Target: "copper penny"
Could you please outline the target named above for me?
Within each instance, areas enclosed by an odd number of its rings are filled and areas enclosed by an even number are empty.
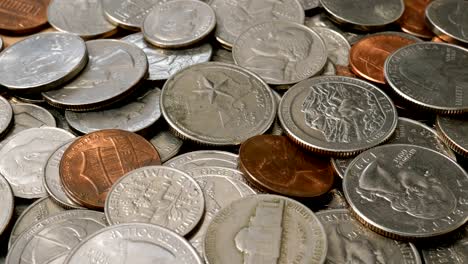
[[[399,21],[400,26],[403,31],[412,35],[423,38],[432,38],[434,34],[426,25],[425,18],[425,12],[427,5],[432,1],[428,0],[404,0],[405,4],[405,10],[402,16]]]
[[[108,191],[117,180],[130,171],[146,166],[162,164],[158,153],[152,144],[137,134],[121,130],[110,129],[112,130],[102,130],[84,135],[71,144],[64,154],[60,163],[60,177],[65,190],[71,199],[88,208],[95,209],[103,209]]]
[[[0,0],[0,30],[9,34],[25,34],[32,33],[37,30],[46,25],[47,21],[47,10],[50,0]]]
[[[353,77],[355,78],[356,76],[351,70],[349,66],[337,65],[335,65],[336,73],[336,75],[340,76]]]
[[[385,85],[384,67],[385,61],[390,54],[404,46],[411,44],[416,43],[415,39],[406,38],[401,35],[393,34],[386,34],[382,33],[369,36],[362,39],[355,44],[353,46],[350,51],[350,63],[352,71],[358,76],[367,80]]]
[[[268,191],[288,196],[299,197],[316,197],[326,193],[332,188],[334,177],[329,158],[316,156],[306,152],[284,136],[264,135],[260,135],[251,138],[245,141],[241,146],[239,155],[240,169],[252,184]]]

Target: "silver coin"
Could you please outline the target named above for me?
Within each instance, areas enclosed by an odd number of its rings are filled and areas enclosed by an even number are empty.
[[[55,118],[56,124],[57,127],[68,131],[74,133],[76,132],[72,131],[66,120],[64,111],[60,109],[58,109],[49,105],[44,105],[45,109]]]
[[[461,264],[468,263],[468,252],[467,248],[468,242],[468,224],[463,227],[452,236],[450,238],[450,242],[438,243],[433,243],[431,247],[424,247],[421,249],[424,261],[427,264],[438,264],[442,263]]]
[[[347,32],[344,31],[331,21],[325,13],[319,12],[320,13],[314,15],[310,17],[306,17],[305,21],[305,25],[310,28],[315,27],[325,27],[335,31],[343,35],[347,40],[349,44],[353,45],[362,38],[366,36],[368,34],[363,33]]]
[[[278,118],[275,118],[275,120],[273,124],[270,129],[270,133],[268,134],[275,135],[283,135],[284,132],[282,128]],[[282,97],[281,96],[279,93],[273,90],[272,91],[276,101],[276,103],[278,106],[280,102]]]
[[[223,208],[236,200],[247,196],[256,194],[256,192],[245,183],[229,176],[225,176],[224,170],[229,170],[225,168],[207,167],[200,167],[186,172],[193,177],[200,186],[202,188],[205,199],[205,213],[198,226],[192,233],[188,239],[192,246],[197,250],[199,254],[203,255],[203,241],[208,225],[215,215]]]
[[[139,132],[147,128],[155,123],[160,118],[161,114],[159,102],[161,91],[158,87],[153,89],[149,90],[143,95],[125,105],[114,108],[97,111],[87,112],[79,112],[65,111],[65,117],[70,126],[77,131],[84,134],[93,132],[98,130],[109,129],[119,129],[134,132]]]
[[[235,64],[232,54],[232,52],[227,50],[223,48],[215,48],[213,52],[212,61],[226,63],[231,64]]]
[[[468,220],[468,205],[465,198],[468,191],[468,174],[455,161],[440,153],[430,149],[414,145],[398,144],[375,147],[359,155],[351,164],[347,170],[343,182],[343,190],[348,202],[359,220],[375,231],[383,235],[398,239],[412,239],[433,237],[451,232],[465,224]]]
[[[42,128],[33,128],[22,131],[10,138],[7,143],[0,147],[0,172],[9,182],[15,196],[23,198],[37,198],[45,196],[47,193],[43,185],[44,173],[44,168],[48,158],[54,150],[76,136],[62,129],[47,127]]]
[[[0,200],[2,204],[0,211],[0,235],[4,232],[10,221],[13,215],[14,207],[14,199],[12,191],[9,185],[9,184],[4,177],[0,175]]]
[[[81,74],[75,79],[60,89],[46,92],[42,94],[48,103],[59,108],[76,111],[93,110],[104,107],[123,99],[127,95],[134,90],[143,78],[147,75],[148,69],[148,62],[145,53],[139,48],[135,46],[119,40],[102,39],[85,42],[89,55],[89,62]]]
[[[468,50],[454,45],[441,43],[427,42],[422,42],[406,46],[400,49],[388,57],[385,64],[385,76],[387,81],[396,93],[408,102],[431,111],[448,114],[455,113],[468,112],[468,96],[465,96],[465,90],[468,90],[468,83],[466,79],[466,69],[468,66]]]
[[[327,234],[328,242],[328,249],[326,263],[374,263],[379,264],[383,263],[392,264],[422,264],[418,251],[413,244],[398,241],[381,236],[364,227],[352,217],[348,210],[342,209],[337,210],[327,210],[316,213],[317,217],[323,225]]]
[[[336,68],[332,61],[329,58],[326,63],[321,74],[319,75],[326,76],[335,76],[336,74]]]
[[[320,73],[324,67],[327,61],[327,49],[324,40],[314,31],[305,26],[291,22],[281,21],[273,21],[255,25],[242,33],[236,41],[233,47],[233,58],[237,64],[256,73],[269,84],[280,85],[296,83]]]
[[[150,141],[157,150],[161,160],[161,162],[165,162],[170,159],[174,157],[180,150],[183,144],[183,140],[180,139],[167,130],[162,130],[157,133]]]
[[[103,213],[89,210],[69,210],[55,215],[45,219],[29,227],[17,240],[11,247],[6,260],[6,264],[35,263],[47,263],[62,264],[72,249],[87,237],[93,234],[107,225],[105,217]]]
[[[379,28],[397,21],[403,14],[405,7],[403,0],[367,0],[353,1],[331,0],[320,0],[322,6],[335,21],[339,23],[347,24],[361,30],[369,30]]]
[[[114,225],[116,224],[138,222],[156,224],[174,231],[178,234],[184,236],[194,229],[203,215],[205,202],[202,190],[195,180],[184,172],[173,168],[160,166],[150,166],[135,170],[127,174],[116,182],[111,189],[106,199],[105,208],[105,214],[110,224]]]
[[[449,146],[460,155],[468,157],[468,119],[461,117],[438,116],[436,120],[436,126],[437,130],[444,141]]]
[[[173,232],[160,226],[150,224],[138,223],[111,226],[101,230],[90,236],[79,245],[74,248],[65,262],[65,264],[127,263],[136,263],[134,264],[153,263],[202,264],[203,260],[198,255],[195,250],[185,239]]]
[[[308,11],[319,7],[320,5],[320,1],[318,0],[300,0],[300,2],[302,5],[305,11]]]
[[[49,24],[57,30],[78,35],[84,39],[89,39],[109,36],[117,32],[117,27],[109,22],[104,16],[102,8],[101,1],[97,0],[80,0],[76,1],[62,0],[52,0],[48,6],[47,15]]]
[[[164,85],[161,96],[161,110],[165,119],[181,138],[191,140],[202,144],[219,146],[238,145],[247,139],[255,135],[262,134],[268,130],[274,121],[276,109],[276,102],[271,90],[259,77],[240,67],[228,64],[211,62],[196,65],[183,69],[169,79]]]
[[[199,46],[190,48],[169,50],[167,49],[162,49],[152,46],[145,41],[144,41],[142,33],[136,33],[121,39],[124,40],[123,41],[134,44],[142,49],[147,56],[149,65],[149,80],[163,80],[167,79],[182,69],[192,65],[209,61],[212,55],[212,48],[210,44],[206,43]]]
[[[0,85],[3,85],[10,89],[25,93],[35,93],[52,89],[60,86],[75,77],[86,65],[88,58],[86,46],[83,40],[76,35],[64,33],[51,32],[38,34],[29,37],[5,49],[0,55]]]
[[[102,0],[102,7],[104,11],[104,14],[109,21],[114,24],[126,29],[138,31],[141,27],[145,18],[154,6],[168,0]]]
[[[278,113],[280,121],[287,134],[296,142],[306,148],[315,152],[337,156],[352,156],[364,150],[385,142],[395,130],[398,120],[396,110],[390,98],[377,87],[364,81],[355,78],[335,76],[319,77],[306,80],[289,89],[284,96],[280,104]]]
[[[22,213],[16,221],[15,225],[13,227],[9,240],[8,247],[10,248],[21,234],[31,226],[49,217],[57,214],[61,212],[65,211],[65,209],[57,204],[49,197],[45,197],[38,200],[32,204],[24,211]]]
[[[201,167],[222,167],[234,169],[237,169],[238,165],[238,155],[223,151],[206,150],[204,151],[198,151],[190,152],[174,157],[162,165],[178,169],[185,172]]]
[[[37,94],[22,94],[20,95],[16,94],[14,98],[14,99],[18,99],[15,101],[19,102],[33,104],[41,104],[46,102],[40,93]]]
[[[216,19],[214,11],[208,4],[197,0],[172,0],[160,5],[156,5],[148,14],[143,22],[142,31],[145,39],[153,45],[164,48],[179,48],[189,46],[194,44],[205,38],[215,27],[216,23]]]
[[[275,195],[254,195],[240,199],[221,209],[208,226],[204,242],[205,256],[207,264],[222,263],[238,264],[245,263],[310,263],[324,263],[327,250],[327,239],[324,228],[312,211],[303,205],[289,198]]]
[[[0,137],[1,137],[7,133],[8,133],[10,129],[13,122],[13,111],[12,107],[8,101],[4,97],[0,96],[0,114],[1,112],[0,119]]]
[[[427,7],[425,13],[426,23],[437,36],[448,42],[453,41],[460,42],[468,45],[468,2],[461,0],[438,0],[430,3]]]
[[[217,24],[215,34],[218,41],[227,47],[232,47],[233,44],[240,35],[249,28],[257,24],[274,20],[281,20],[295,22],[302,24],[305,16],[303,8],[301,4],[298,0],[279,1],[262,0],[250,1],[213,0],[209,3],[216,13],[216,18]]]
[[[3,40],[1,36],[0,37],[0,52],[3,48]]]
[[[344,36],[340,33],[334,30],[328,28],[322,27],[311,27],[311,29],[318,33],[322,38],[325,42],[327,48],[328,54],[328,58],[333,64],[345,66],[349,66],[349,52],[351,48],[350,44]]]
[[[325,210],[342,209],[348,208],[348,204],[341,190],[335,188],[331,190],[326,194],[325,195],[328,199],[324,206]]]

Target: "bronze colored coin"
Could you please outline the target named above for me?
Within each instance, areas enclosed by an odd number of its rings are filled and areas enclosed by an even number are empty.
[[[112,129],[108,130],[102,130],[84,135],[71,144],[64,154],[60,163],[60,177],[65,190],[71,199],[88,208],[95,209],[103,209],[108,191],[114,183],[125,174],[141,167],[161,164],[160,158],[158,153],[152,144],[137,134],[121,130]]]
[[[405,10],[402,16],[399,21],[400,26],[403,31],[412,35],[419,37],[428,39],[434,36],[433,32],[426,26],[425,17],[425,12],[427,5],[432,1],[428,0],[404,0],[405,4]]]
[[[0,0],[0,31],[10,34],[25,34],[32,33],[37,30],[46,25],[47,21],[47,10],[50,0]]]
[[[324,157],[316,156],[306,152],[284,136],[264,135],[260,135],[251,138],[245,141],[241,146],[239,154],[240,169],[244,174],[249,182],[263,189],[276,193],[288,196],[299,197],[316,197],[326,193],[332,188],[334,177],[330,164],[330,159]]]
[[[349,66],[337,65],[335,65],[336,73],[336,75],[341,76],[352,77],[356,78],[356,76],[351,70]]]

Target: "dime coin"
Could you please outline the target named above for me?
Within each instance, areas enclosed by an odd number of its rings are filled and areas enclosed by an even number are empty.
[[[183,140],[180,139],[174,135],[169,131],[164,129],[158,132],[150,141],[157,150],[160,156],[161,162],[165,162],[170,159],[177,155],[181,148],[183,144]]]
[[[427,24],[438,37],[448,42],[455,41],[468,44],[468,4],[466,1],[454,0],[437,0],[432,2],[427,6],[425,14]]]
[[[402,30],[403,31],[415,36],[428,39],[432,38],[434,34],[431,31],[427,26],[425,20],[425,12],[427,5],[432,1],[428,0],[404,0],[405,6],[405,10],[402,16],[398,22]]]
[[[436,120],[436,128],[439,133],[446,144],[450,146],[454,151],[463,156],[468,157],[468,120],[462,117],[458,117],[438,116]]]
[[[138,31],[141,27],[145,18],[154,6],[168,0],[102,0],[102,4],[105,16],[112,23],[126,29],[130,30],[134,30]]]
[[[2,203],[2,206],[0,210],[0,235],[4,232],[9,223],[11,218],[12,218],[14,209],[14,199],[13,194],[8,182],[7,181],[4,177],[0,175],[0,199]]]
[[[273,195],[253,195],[235,201],[220,210],[208,226],[204,242],[205,258],[208,264],[221,263],[242,264],[246,258],[255,262],[259,260],[270,263],[314,263],[324,263],[327,250],[327,240],[324,228],[312,211],[300,203],[285,197]]]
[[[27,34],[32,33],[47,24],[47,7],[49,4],[50,0],[24,0],[20,1],[14,0],[4,0],[0,2],[0,31],[12,34]]]
[[[211,62],[196,65],[183,69],[171,77],[164,85],[161,96],[161,109],[164,117],[171,127],[181,138],[191,140],[201,144],[219,146],[238,145],[247,139],[255,135],[262,134],[270,128],[275,118],[276,102],[271,90],[259,77],[240,67],[228,64]]]
[[[243,32],[236,41],[233,47],[233,55],[235,62],[239,65],[256,73],[269,84],[278,85],[293,84],[315,75],[322,71],[327,61],[327,48],[324,41],[319,34],[307,27],[299,24],[283,21],[274,21],[256,25]]]
[[[384,142],[393,134],[398,120],[396,110],[390,98],[378,88],[364,81],[354,78],[335,76],[313,78],[302,82],[289,89],[284,96],[280,104],[278,113],[280,121],[287,134],[297,143],[310,150],[324,154],[336,156],[351,156]]]
[[[202,264],[203,260],[198,255],[195,250],[184,238],[169,230],[156,225],[140,223],[131,223],[111,226],[93,234],[72,250],[68,257],[64,263],[69,264],[94,264],[101,259],[104,263],[167,263],[190,264]]]
[[[226,168],[237,169],[238,165],[238,155],[223,151],[205,150],[207,151],[199,151],[189,152],[178,156],[164,163],[163,165],[178,169],[185,172],[192,170],[199,167],[222,167]]]
[[[11,247],[6,260],[7,264],[34,263],[61,263],[65,263],[64,261],[71,249],[77,245],[88,236],[93,234],[107,225],[105,217],[103,213],[89,210],[69,210],[47,218],[31,226],[21,235]]]
[[[116,40],[103,39],[85,42],[88,50],[90,59],[86,67],[78,77],[60,89],[43,93],[45,100],[50,104],[56,107],[71,110],[78,111],[93,110],[107,106],[123,99],[134,90],[143,78],[147,75],[148,69],[148,62],[145,54],[140,48],[122,41]]]
[[[28,93],[35,93],[55,89],[73,78],[85,67],[88,60],[87,50],[84,41],[76,35],[64,33],[41,33],[25,39],[5,49],[0,55],[0,84],[8,88],[19,92]]]
[[[455,230],[465,224],[468,219],[468,204],[465,200],[468,189],[468,175],[455,161],[440,153],[430,149],[414,145],[393,144],[374,148],[359,155],[350,165],[346,172],[343,182],[343,188],[345,196],[357,218],[368,227],[381,234],[396,239],[406,239],[429,238],[448,233]]]
[[[456,232],[457,233],[450,237],[451,242],[437,243],[431,247],[423,247],[422,250],[423,259],[426,264],[434,264],[445,263],[462,264],[468,262],[468,253],[467,249],[468,239],[468,225],[465,225],[465,227]]]
[[[13,111],[12,107],[8,101],[4,97],[0,96],[0,114],[1,112],[0,119],[0,137],[3,137],[9,130],[13,122]]]
[[[206,43],[199,46],[183,49],[175,49],[171,50],[158,48],[151,45],[144,41],[142,33],[136,33],[123,38],[122,39],[123,41],[134,44],[142,49],[147,56],[149,65],[149,75],[148,80],[166,80],[177,72],[184,68],[192,65],[209,61],[212,55],[212,48],[210,44]]]
[[[101,130],[83,136],[74,141],[65,152],[60,163],[60,178],[67,194],[76,202],[83,206],[90,208],[102,209],[104,207],[105,199],[109,190],[114,183],[125,174],[141,167],[160,164],[160,158],[155,148],[147,141],[142,137],[133,133],[121,130]]]
[[[0,149],[0,172],[9,182],[15,196],[23,198],[37,198],[45,196],[47,193],[43,185],[44,173],[44,168],[48,158],[54,150],[76,136],[62,129],[47,127],[43,128],[33,128],[22,131],[10,138]]]
[[[353,219],[348,210],[339,209],[337,210],[327,210],[316,213],[316,215],[325,228],[328,240],[328,249],[326,263],[377,263],[400,264],[422,264],[418,251],[413,244],[390,239],[379,235],[366,228]]]
[[[303,8],[300,2],[296,0],[281,1],[257,0],[255,2],[247,1],[213,0],[209,3],[216,13],[216,20],[217,24],[215,32],[216,39],[228,48],[231,47],[236,40],[241,34],[254,25],[275,20],[291,21],[302,24],[305,16]]]
[[[169,229],[182,236],[187,234],[193,230],[203,216],[205,203],[203,192],[201,188],[195,180],[184,172],[173,168],[161,166],[148,166],[132,171],[116,182],[111,189],[106,200],[105,209],[106,217],[111,225],[136,222],[155,224]]]
[[[143,22],[142,31],[146,40],[156,46],[164,48],[177,48],[189,46],[198,42],[206,37],[215,28],[216,22],[215,14],[212,8],[207,4],[203,2],[195,0],[171,0],[160,5],[156,5],[148,14]]]
[[[387,81],[396,93],[409,103],[435,112],[448,114],[453,113],[468,112],[468,96],[466,96],[464,91],[468,89],[465,70],[468,66],[468,50],[454,45],[429,42],[423,42],[410,45],[402,48],[389,56],[385,64],[385,76]]]
[[[344,36],[340,33],[334,30],[328,28],[322,27],[311,27],[311,29],[318,33],[322,38],[325,42],[327,48],[328,54],[328,58],[334,65],[338,65],[347,66],[349,63],[349,52],[351,48],[350,44]]]
[[[303,150],[284,136],[260,135],[251,138],[245,141],[241,146],[239,153],[240,169],[251,183],[264,189],[287,196],[302,197],[317,197],[327,192],[332,188],[334,176],[330,164],[330,159],[325,157],[320,157],[311,155]]]
[[[66,119],[70,126],[77,131],[84,134],[104,129],[117,129],[126,130],[132,132],[139,132],[154,124],[161,117],[159,102],[161,91],[158,87],[153,89],[149,90],[143,95],[129,103],[115,108],[89,112],[78,112],[66,111],[65,114]]]
[[[76,1],[60,0],[52,0],[48,8],[47,16],[49,24],[59,31],[75,34],[85,39],[89,39],[109,36],[116,32],[117,30],[116,26],[107,21],[102,10],[101,1],[91,0],[80,0]]]

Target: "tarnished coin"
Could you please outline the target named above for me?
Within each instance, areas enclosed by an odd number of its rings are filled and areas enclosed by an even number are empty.
[[[154,6],[148,14],[143,22],[142,31],[146,40],[156,46],[164,48],[177,48],[189,46],[194,44],[205,38],[215,28],[216,22],[215,14],[212,8],[206,3],[196,0],[171,0],[159,5]]]
[[[195,228],[202,217],[204,212],[205,202],[202,189],[194,179],[184,172],[173,168],[161,166],[148,166],[130,172],[115,183],[109,192],[105,206],[105,213],[108,220],[111,225],[136,222],[155,224],[169,229],[182,236],[186,235]]]
[[[111,226],[93,234],[72,250],[64,264],[87,264],[106,263],[133,263],[137,264],[150,263],[203,264],[203,260],[198,255],[195,250],[185,239],[173,232],[165,228],[156,225],[140,223],[134,223]]]
[[[459,154],[463,156],[468,157],[468,119],[463,117],[438,116],[436,120],[436,128],[445,143],[451,147],[455,151]]]
[[[238,155],[223,151],[205,150],[207,151],[199,151],[189,152],[175,157],[164,163],[164,166],[167,166],[178,169],[185,172],[191,170],[195,168],[204,167],[223,167],[228,168],[237,169],[238,165]]]
[[[269,86],[257,76],[242,68],[234,65],[213,62],[195,65],[184,69],[172,76],[164,85],[161,96],[161,110],[166,120],[179,137],[207,145],[221,146],[238,145],[247,139],[255,135],[262,134],[270,128],[275,118],[276,104],[275,99]]]
[[[319,34],[307,27],[296,23],[281,21],[273,21],[255,25],[242,33],[236,41],[233,47],[233,58],[237,64],[256,73],[269,84],[280,85],[296,83],[305,79],[313,76],[321,72],[327,61],[327,48],[324,41]]]
[[[70,110],[79,111],[92,110],[105,107],[111,104],[123,99],[136,88],[140,81],[147,75],[148,69],[148,62],[145,53],[139,48],[135,46],[119,40],[102,39],[85,42],[89,55],[89,61],[86,67],[78,77],[64,86],[63,88],[43,93],[44,97],[48,103],[59,108]]]
[[[0,235],[4,232],[10,221],[13,215],[14,207],[14,198],[13,193],[7,181],[4,177],[0,175],[0,200],[2,204],[0,211]]]
[[[0,119],[0,137],[2,137],[7,133],[8,133],[11,127],[11,126],[14,122],[13,115],[13,111],[12,107],[8,101],[4,97],[0,96],[0,114],[1,112]]]
[[[84,134],[104,129],[117,129],[126,130],[132,132],[138,132],[143,130],[154,124],[159,119],[161,115],[160,107],[159,103],[161,91],[158,87],[150,90],[149,89],[146,93],[125,105],[114,108],[97,111],[87,112],[78,112],[66,111],[65,116],[67,121],[72,128],[77,131]]]
[[[154,6],[168,0],[102,0],[102,5],[106,18],[112,23],[126,29],[139,31],[141,27],[145,18]]]
[[[425,20],[425,11],[427,6],[432,0],[404,0],[405,6],[405,10],[402,16],[399,20],[398,23],[403,31],[412,35],[423,38],[428,39],[432,38],[434,35],[432,31],[428,27]]]
[[[212,55],[212,48],[210,44],[206,43],[199,46],[183,49],[175,49],[171,50],[167,49],[161,49],[153,46],[144,41],[142,33],[136,33],[123,38],[122,39],[123,41],[134,44],[142,49],[148,58],[149,68],[149,75],[148,80],[163,80],[167,79],[183,68],[199,63],[208,62]]]
[[[90,133],[79,138],[70,145],[65,152],[60,163],[60,178],[66,192],[72,200],[85,207],[90,208],[103,209],[107,194],[112,185],[120,178],[127,173],[131,171],[142,167],[161,164],[159,156],[154,146],[142,137],[134,133],[121,130],[101,130],[99,131]]]
[[[457,41],[468,45],[468,2],[461,0],[437,0],[430,3],[426,8],[425,15],[427,24],[437,36],[447,42]]]
[[[29,227],[17,240],[10,249],[6,260],[6,264],[36,263],[49,263],[62,264],[72,249],[87,237],[93,234],[107,225],[105,217],[103,213],[89,210],[69,210],[47,218]]]
[[[217,24],[215,34],[218,41],[227,47],[231,47],[238,37],[249,28],[257,24],[274,20],[290,21],[302,24],[305,16],[303,8],[301,4],[298,0],[279,1],[263,0],[247,1],[213,0],[209,3],[216,13],[216,20]]]
[[[273,195],[254,195],[240,199],[221,209],[208,226],[204,242],[205,258],[208,264],[222,263],[239,264],[244,263],[246,259],[252,263],[266,262],[271,263],[315,263],[324,263],[327,251],[327,239],[324,228],[312,211],[300,203],[285,197]]]
[[[86,46],[83,40],[78,36],[71,34],[53,32],[55,33],[43,33],[31,36],[5,49],[0,55],[0,84],[10,89],[24,93],[35,93],[56,88],[75,77],[87,65],[88,57]]]
[[[170,159],[177,155],[181,148],[183,144],[183,140],[180,139],[173,134],[169,130],[165,129],[156,133],[156,134],[150,141],[156,149],[160,156],[161,162],[165,162]]]
[[[422,264],[418,251],[413,244],[398,241],[381,236],[362,226],[358,221],[354,220],[348,210],[340,209],[337,210],[327,210],[316,213],[316,215],[325,228],[328,240],[328,249],[326,263],[373,263],[378,264],[382,263],[393,264]]]
[[[49,24],[59,31],[75,34],[85,39],[89,39],[109,36],[117,32],[117,27],[109,22],[105,17],[102,8],[101,1],[97,0],[78,0],[74,1],[64,0],[52,0],[48,7],[47,15]]]
[[[15,0],[4,0],[0,2],[0,31],[12,34],[25,34],[32,33],[47,24],[47,7],[49,4],[50,0],[23,0],[19,1]]]
[[[22,131],[10,138],[7,143],[0,147],[0,172],[9,182],[15,196],[23,198],[37,198],[45,196],[47,193],[43,185],[44,173],[44,168],[48,158],[54,150],[76,136],[64,130],[56,128],[45,127],[43,128],[33,128]]]
[[[344,193],[356,217],[369,228],[385,236],[398,239],[412,239],[433,237],[451,232],[464,225],[468,220],[468,204],[465,200],[468,189],[468,174],[455,161],[440,153],[430,149],[414,145],[392,144],[377,147],[360,154],[350,165],[346,172],[343,182]]]
[[[468,224],[463,227],[452,236],[449,238],[451,242],[435,243],[432,244],[432,247],[424,247],[421,249],[424,261],[427,264],[435,264],[446,263],[461,264],[468,263]]]
[[[398,120],[396,110],[390,98],[378,88],[364,81],[354,78],[335,76],[319,77],[306,80],[289,89],[284,96],[280,104],[278,114],[282,125],[286,132],[295,142],[312,151],[335,156],[352,156],[364,150],[383,143],[393,134]]]
[[[333,63],[331,64],[346,66],[349,64],[349,52],[351,47],[347,39],[340,33],[334,30],[324,27],[311,27],[311,29],[318,33],[325,43],[327,48],[328,54],[328,59]]]

